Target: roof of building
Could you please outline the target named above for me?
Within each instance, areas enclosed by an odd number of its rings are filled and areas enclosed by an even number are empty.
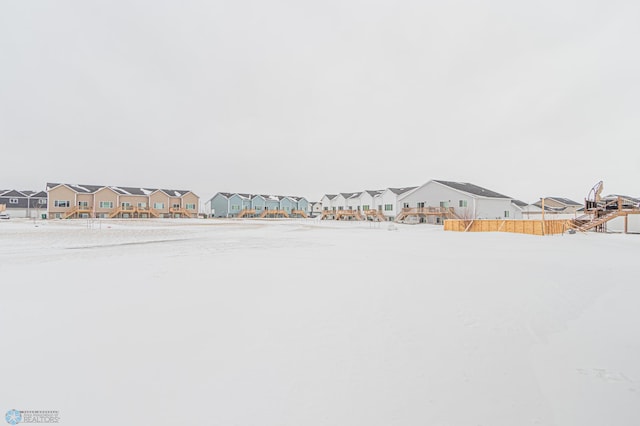
[[[400,195],[410,191],[417,188],[417,187],[413,186],[415,187],[392,188],[388,188],[390,191],[397,195]]]
[[[570,199],[562,197],[544,197],[547,199],[553,200],[559,203],[569,206],[582,206],[582,203],[579,203]]]
[[[6,190],[2,193],[0,193],[1,196],[6,197],[20,197],[25,198],[29,196],[27,195],[21,191],[15,190]]]
[[[520,200],[514,199],[511,202],[517,206],[520,207],[524,207],[528,205],[528,203],[526,203]]]
[[[340,195],[344,197],[346,199],[347,199],[358,193],[354,192],[350,192],[352,193],[340,193]]]
[[[626,196],[628,195],[616,194],[610,194],[601,198],[604,200],[614,200],[620,197],[624,200],[629,201],[635,203],[640,203],[640,198],[636,197]]]
[[[470,183],[464,182],[455,182],[449,181],[435,180],[433,181],[451,188],[477,196],[489,198],[494,198],[511,199],[511,197],[490,190]]]
[[[325,194],[324,197],[326,197],[330,200],[332,200],[338,195],[334,194]]]
[[[47,195],[45,191],[17,190],[0,190],[0,196],[7,197],[13,197],[34,198],[47,198]]]
[[[369,194],[370,196],[374,197],[384,192],[384,190],[366,190],[365,192]]]

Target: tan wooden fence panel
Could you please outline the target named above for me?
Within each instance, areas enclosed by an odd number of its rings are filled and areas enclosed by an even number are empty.
[[[466,232],[506,232],[527,234],[534,235],[542,235],[561,234],[567,230],[567,220],[545,220],[544,225],[542,220],[486,220],[445,220],[444,225],[444,231]]]

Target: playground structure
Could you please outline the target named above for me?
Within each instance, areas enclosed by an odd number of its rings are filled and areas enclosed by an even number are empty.
[[[456,214],[452,207],[417,207],[415,208],[403,208],[400,214],[396,217],[395,222],[404,223],[422,223],[429,222],[429,218],[432,217],[439,218],[439,223],[443,223],[447,219],[460,219]]]
[[[624,233],[628,233],[628,216],[632,214],[640,214],[640,200],[631,197],[618,195],[610,196],[602,198],[603,183],[601,180],[591,189],[585,201],[585,206],[583,215],[569,221],[568,226],[576,231],[583,232],[593,230],[596,232],[607,232],[607,222],[618,217],[624,217]]]

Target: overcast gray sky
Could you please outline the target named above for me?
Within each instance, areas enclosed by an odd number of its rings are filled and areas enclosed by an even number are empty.
[[[640,196],[640,2],[628,1],[371,1],[340,0],[308,1],[4,1],[0,3],[0,188],[39,189],[48,181],[60,182],[192,189],[205,200],[219,191],[291,194],[318,200],[321,194],[422,184],[432,178],[472,182],[529,202],[544,196],[568,196],[581,200],[596,181],[605,180],[605,191]]]

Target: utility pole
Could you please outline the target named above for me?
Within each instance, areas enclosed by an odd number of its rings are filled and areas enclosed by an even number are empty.
[[[541,200],[542,216],[542,234],[544,237],[545,233],[545,199],[544,196]]]

